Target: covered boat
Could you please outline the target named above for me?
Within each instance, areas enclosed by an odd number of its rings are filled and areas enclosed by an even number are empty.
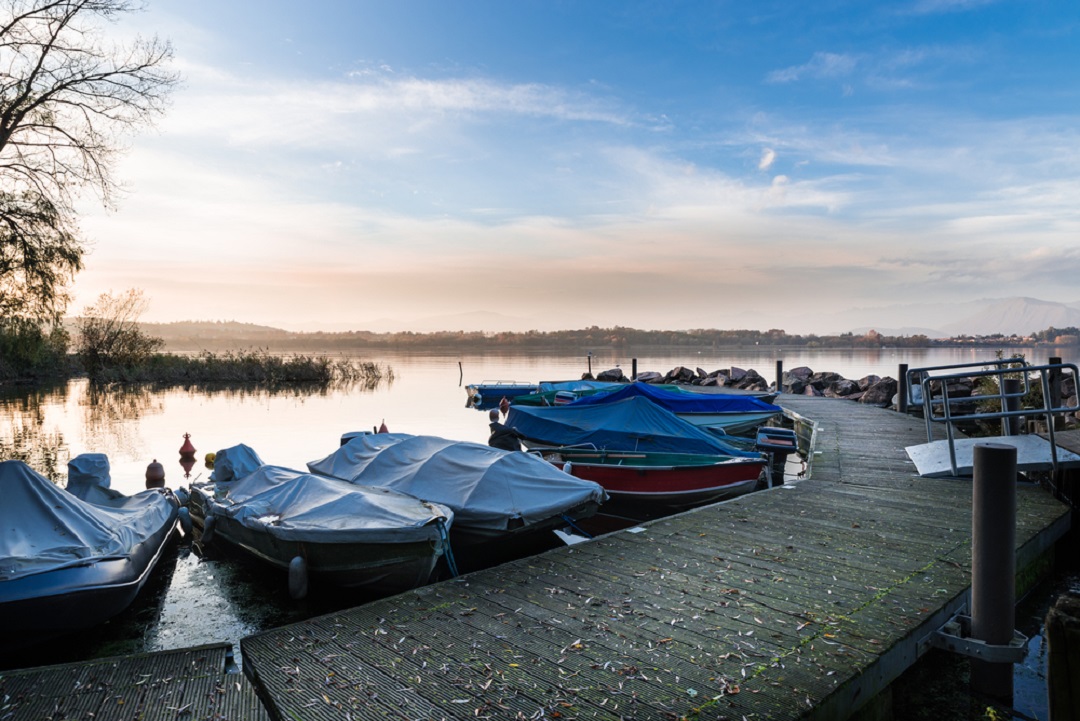
[[[680,418],[644,397],[631,397],[604,404],[574,404],[558,407],[511,406],[505,424],[519,432],[529,447],[589,446],[600,449],[630,451],[650,451],[759,457],[756,451],[742,449],[733,442],[706,431]]]
[[[264,464],[241,478],[226,483],[192,487],[192,496],[200,496],[198,506],[205,512],[203,541],[210,544],[220,538],[263,561],[290,572],[290,591],[295,598],[306,594],[307,577],[340,586],[365,588],[380,593],[393,593],[425,584],[444,550],[454,513],[448,508],[387,489],[359,487],[315,474]]]
[[[751,491],[765,483],[766,459],[754,458],[680,453],[596,450],[580,448],[559,448],[538,450],[544,459],[574,476],[595,481],[604,487],[614,501],[665,505],[671,508],[681,508],[728,499]]]
[[[505,397],[510,401],[519,396],[534,393],[537,389],[537,384],[527,382],[496,380],[486,380],[481,383],[466,385],[467,400],[466,407],[472,407],[482,410],[486,410],[498,407],[501,400]]]
[[[572,477],[534,456],[517,451],[506,451],[475,443],[406,434],[375,434],[354,438],[324,459],[307,464],[310,471],[368,487],[386,488],[447,506],[453,510],[455,519],[451,532],[456,554],[461,555],[463,547],[491,541],[503,542],[554,528],[591,515],[606,498],[604,490],[596,483]]]
[[[673,413],[684,420],[701,427],[722,429],[726,433],[737,435],[752,430],[782,412],[782,408],[750,395],[690,392],[638,382],[634,382],[617,389],[580,398],[571,403],[568,407],[609,404],[629,398],[644,398]]]
[[[86,454],[73,459],[69,465],[69,490],[64,490],[17,459],[0,462],[0,596],[0,625],[5,631],[4,643],[17,644],[34,640],[45,634],[71,631],[96,626],[127,608],[150,577],[177,522],[179,503],[166,489],[151,489],[128,497],[110,488],[107,459],[101,454]]]

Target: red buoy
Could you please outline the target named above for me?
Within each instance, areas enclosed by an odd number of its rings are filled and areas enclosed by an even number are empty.
[[[190,440],[190,434],[186,433],[183,435],[184,441],[179,451],[180,455],[183,457],[194,457],[196,450]]]
[[[389,432],[384,420],[383,421],[379,428],[378,433],[387,433]]]
[[[155,459],[148,466],[145,475],[145,484],[147,489],[156,488],[160,488],[164,487],[165,475],[164,467]]]

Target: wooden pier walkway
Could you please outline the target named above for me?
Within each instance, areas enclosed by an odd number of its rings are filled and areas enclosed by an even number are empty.
[[[779,404],[814,423],[815,448],[808,480],[669,518],[397,596],[248,637],[241,642],[245,669],[274,719],[746,719],[847,718],[915,662],[925,638],[965,605],[970,585],[971,481],[918,478],[903,448],[926,440],[922,420],[846,401],[782,396]],[[1018,487],[1017,568],[1025,569],[1069,529],[1069,510],[1036,486]]]
[[[129,721],[180,720],[200,721],[204,719],[247,721],[266,719],[267,715],[246,678],[236,673],[226,673],[232,645],[225,643],[179,650],[142,654],[20,670],[0,672],[0,720],[57,720]]]

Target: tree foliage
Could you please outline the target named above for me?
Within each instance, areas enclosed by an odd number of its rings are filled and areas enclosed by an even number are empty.
[[[164,345],[162,339],[148,335],[139,328],[138,321],[148,304],[141,291],[132,289],[117,295],[106,293],[101,295],[93,305],[87,307],[77,323],[77,352],[85,370],[93,378],[101,375],[103,371],[114,369],[130,369],[147,362],[153,354]]]
[[[116,46],[106,41],[99,26],[137,8],[130,0],[0,0],[0,314],[37,318],[56,318],[67,304],[67,284],[81,268],[85,245],[79,236],[73,203],[86,190],[95,193],[107,208],[119,190],[110,170],[126,138],[160,113],[177,77],[166,68],[173,52],[167,41],[137,38],[126,46]]]

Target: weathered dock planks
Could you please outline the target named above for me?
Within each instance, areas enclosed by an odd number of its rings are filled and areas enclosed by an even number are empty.
[[[865,704],[917,659],[923,639],[965,604],[970,582],[970,481],[919,479],[903,448],[926,438],[921,420],[847,401],[781,396],[781,406],[813,422],[815,443],[810,480],[642,525],[640,532],[621,532],[362,606],[248,637],[241,642],[245,667],[273,718],[428,719],[502,718],[623,719],[702,718],[845,718]],[[1036,486],[1018,487],[1018,569],[1048,547],[1068,529],[1068,509]]]
[[[255,721],[268,718],[247,679],[236,673],[226,673],[231,644],[216,644],[199,647],[19,670],[0,672],[0,718],[9,721],[55,719],[92,719],[102,721],[138,719],[142,721],[174,721],[178,719],[228,721]]]

